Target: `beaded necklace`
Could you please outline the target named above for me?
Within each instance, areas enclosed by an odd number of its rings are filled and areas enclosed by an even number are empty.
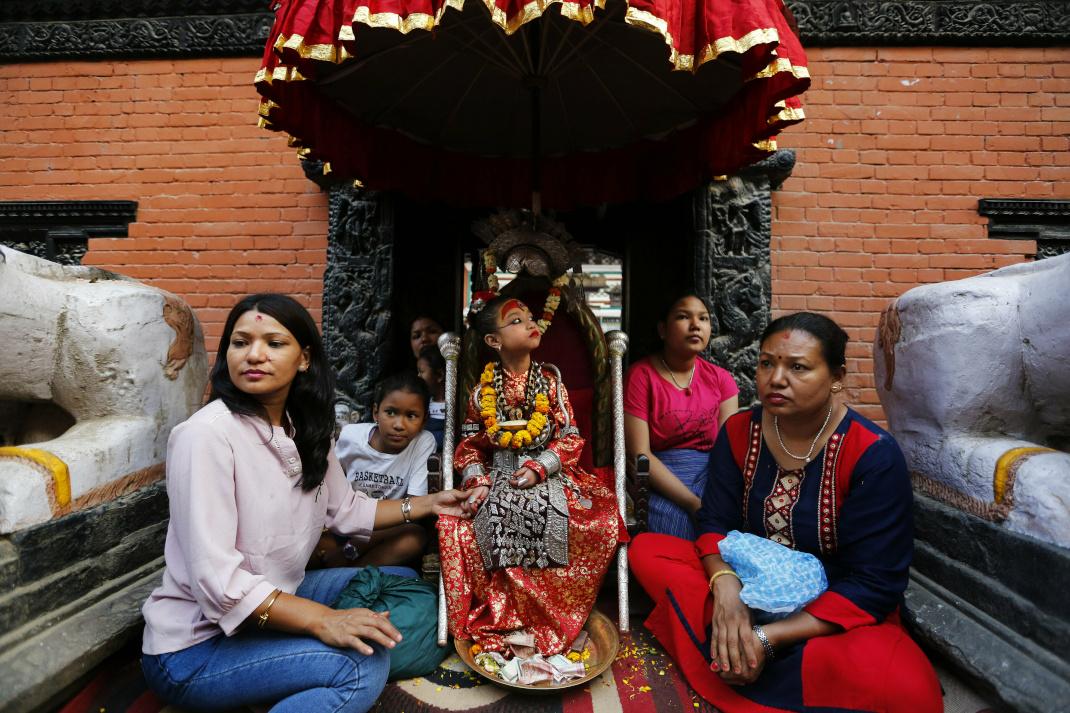
[[[480,377],[480,414],[484,421],[489,439],[501,447],[510,447],[516,449],[539,445],[547,440],[550,432],[547,415],[550,409],[548,396],[549,386],[543,373],[541,365],[533,361],[530,366],[525,384],[523,407],[509,407],[506,401],[502,366],[489,361]],[[501,429],[502,422],[523,420],[526,411],[530,415],[524,428],[514,431]]]

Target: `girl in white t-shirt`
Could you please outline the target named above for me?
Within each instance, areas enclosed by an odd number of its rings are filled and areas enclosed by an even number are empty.
[[[434,437],[424,430],[428,409],[429,391],[424,381],[414,374],[402,373],[385,378],[376,388],[373,410],[374,422],[347,425],[342,430],[336,445],[336,454],[353,488],[377,499],[404,499],[427,494],[427,460],[436,450]],[[351,540],[336,548],[321,548],[321,556],[328,565],[366,566],[395,565],[408,562],[420,556],[426,543],[426,533],[419,524],[405,524],[375,532],[367,543]]]

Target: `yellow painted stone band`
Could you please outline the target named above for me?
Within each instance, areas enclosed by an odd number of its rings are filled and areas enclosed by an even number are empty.
[[[0,457],[23,459],[31,461],[41,466],[51,474],[54,482],[56,503],[62,507],[68,505],[71,500],[71,488],[69,470],[67,464],[53,454],[40,449],[16,447],[0,447]]]
[[[1005,452],[998,460],[995,466],[993,484],[994,500],[996,504],[1002,504],[1007,494],[1008,487],[1013,484],[1012,475],[1021,462],[1034,455],[1041,453],[1056,452],[1052,449],[1044,447],[1020,447]]]

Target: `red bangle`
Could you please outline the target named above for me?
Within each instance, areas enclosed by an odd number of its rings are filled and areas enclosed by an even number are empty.
[[[540,463],[532,459],[527,459],[522,465],[522,467],[532,470],[537,476],[539,482],[543,481],[547,478],[545,467]]]

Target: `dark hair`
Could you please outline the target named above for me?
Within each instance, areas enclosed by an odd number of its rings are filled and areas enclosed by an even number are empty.
[[[820,343],[822,356],[832,371],[846,365],[845,350],[849,335],[833,320],[820,314],[809,312],[798,312],[780,317],[772,321],[764,330],[758,344],[763,345],[770,336],[784,331],[801,330],[811,335]]]
[[[416,395],[421,399],[426,417],[429,409],[430,391],[425,381],[411,371],[404,371],[387,376],[378,383],[373,395],[374,403],[377,407],[391,393],[398,391],[410,393]]]
[[[516,299],[517,298],[505,295],[498,295],[486,302],[484,306],[478,311],[469,313],[469,324],[481,337],[492,333],[498,330],[498,313],[500,309],[507,301]]]
[[[710,305],[705,298],[697,294],[693,291],[682,291],[674,294],[671,299],[662,303],[662,306],[658,313],[658,323],[663,324],[667,322],[670,313],[674,306],[681,301],[687,298],[694,298],[700,301],[712,318],[713,312]]]
[[[411,318],[408,323],[408,329],[411,334],[412,325],[419,320],[425,320],[433,322],[438,326],[440,330],[445,331],[442,321],[426,312],[420,312]]]
[[[446,363],[438,347],[434,345],[428,345],[421,350],[417,358],[418,362],[422,360],[427,362],[432,371],[445,372]]]
[[[308,492],[320,486],[324,478],[335,425],[332,405],[334,396],[334,381],[316,324],[306,309],[290,296],[273,293],[262,293],[244,297],[232,308],[225,323],[210,378],[211,390],[210,400],[221,399],[232,413],[262,418],[270,423],[266,409],[256,398],[238,389],[230,379],[227,354],[235,324],[240,317],[253,309],[275,319],[292,334],[301,348],[309,351],[309,365],[306,371],[297,373],[286,398],[285,411],[294,430],[294,441],[302,462],[301,489]]]

